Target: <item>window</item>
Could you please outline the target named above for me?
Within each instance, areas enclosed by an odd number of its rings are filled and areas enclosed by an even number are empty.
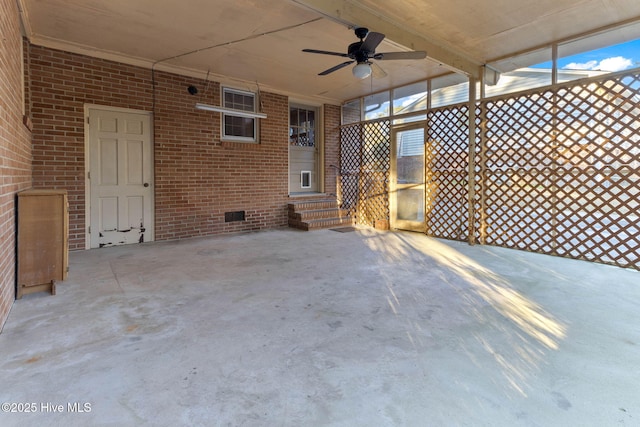
[[[562,82],[624,70],[637,67],[640,56],[637,52],[640,45],[640,39],[625,42],[617,44],[609,44],[602,48],[591,48],[603,43],[602,39],[608,42],[624,37],[613,31],[605,35],[601,34],[558,45],[558,82]]]
[[[254,118],[241,117],[225,113],[223,116],[223,139],[228,140],[246,142],[257,142],[257,120]],[[256,112],[256,101],[254,93],[241,91],[228,88],[223,88],[223,106],[226,108],[250,112]]]
[[[316,124],[315,120],[316,114],[316,110],[307,108],[295,107],[291,106],[290,109],[290,132],[289,130],[290,145],[305,147],[315,147],[315,130]]]
[[[393,106],[392,115],[403,116],[394,120],[393,125],[417,121],[426,120],[426,114],[406,116],[406,114],[422,111],[426,111],[427,105],[428,86],[427,81],[422,81],[406,86],[395,88],[392,92],[392,100]]]
[[[386,117],[390,116],[390,94],[389,90],[384,92],[378,93],[364,97],[364,119],[369,120]]]
[[[349,124],[356,123],[362,120],[361,107],[361,97],[343,104],[342,109],[342,124]]]
[[[469,85],[467,77],[459,74],[448,74],[431,80],[431,91],[430,95],[431,99],[431,108],[434,108],[466,102],[469,100]]]

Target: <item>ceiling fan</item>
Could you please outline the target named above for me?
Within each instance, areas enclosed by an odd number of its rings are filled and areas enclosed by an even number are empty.
[[[424,59],[427,54],[423,51],[376,53],[375,50],[385,37],[385,35],[377,32],[370,32],[367,28],[359,27],[354,30],[355,34],[361,41],[349,44],[347,53],[343,53],[312,49],[303,49],[303,52],[337,56],[351,59],[319,73],[321,76],[329,74],[355,62],[356,64],[352,71],[354,76],[361,79],[367,77],[372,74],[372,70],[371,65],[375,65],[369,59],[382,60],[391,60]],[[384,71],[380,70],[385,76]]]

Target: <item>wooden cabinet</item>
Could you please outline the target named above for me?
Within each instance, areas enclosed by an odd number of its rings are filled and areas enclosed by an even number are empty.
[[[27,190],[18,193],[17,216],[17,285],[16,296],[19,300],[24,294],[41,291],[50,291],[54,296],[56,282],[66,279],[68,268],[68,207],[67,192],[63,190]]]

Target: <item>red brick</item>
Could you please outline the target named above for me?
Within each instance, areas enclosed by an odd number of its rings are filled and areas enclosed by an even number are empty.
[[[288,100],[286,96],[262,92],[261,104],[269,117],[260,121],[258,144],[220,141],[220,114],[196,110],[193,105],[198,102],[220,105],[220,84],[158,71],[152,78],[151,70],[36,46],[30,46],[30,94],[33,116],[34,186],[64,188],[71,194],[84,195],[84,103],[151,111],[154,107],[152,83],[155,79],[154,139],[155,177],[155,237],[160,240],[278,227],[287,225],[288,133]],[[84,197],[70,197],[70,249],[84,249],[86,225]],[[338,143],[339,106],[327,106],[331,119],[332,143]],[[246,222],[224,223],[224,212],[246,210]],[[191,84],[202,89],[197,97],[190,95],[186,89]],[[333,162],[337,148],[325,151],[331,153]]]
[[[31,187],[32,174],[31,169],[32,158],[31,149],[31,136],[29,131],[23,124],[23,102],[29,102],[22,99],[22,85],[23,59],[21,52],[23,41],[21,36],[19,16],[15,0],[0,0],[0,27],[2,31],[2,43],[0,43],[0,121],[0,190],[0,331],[1,331],[15,297],[15,196],[17,192]]]

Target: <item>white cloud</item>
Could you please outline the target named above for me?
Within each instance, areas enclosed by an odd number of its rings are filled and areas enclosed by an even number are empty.
[[[573,62],[568,64],[563,67],[564,69],[579,70],[590,70],[595,69],[596,65],[597,67],[598,62],[594,60],[583,63],[577,63]]]
[[[634,66],[633,60],[620,56],[603,59],[600,62],[593,60],[583,63],[570,63],[564,66],[563,69],[584,70],[597,70],[613,72],[627,69]]]
[[[624,70],[633,67],[634,64],[632,60],[630,59],[619,56],[616,57],[608,58],[601,61],[599,68],[605,71],[612,71],[612,72]]]

